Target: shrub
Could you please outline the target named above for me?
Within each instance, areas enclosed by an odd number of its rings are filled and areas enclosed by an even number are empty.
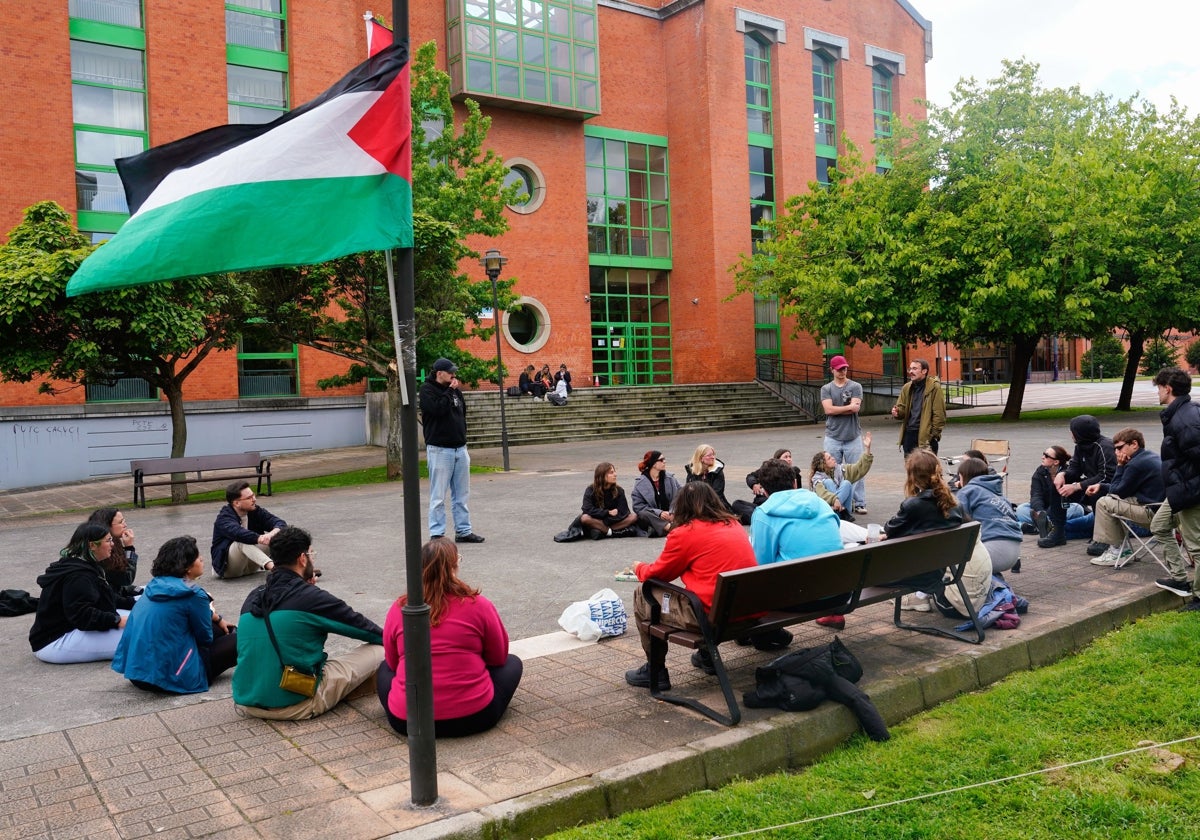
[[[1200,370],[1200,339],[1195,339],[1189,345],[1185,354],[1185,359],[1190,366],[1195,369]]]
[[[1156,337],[1145,346],[1140,369],[1141,373],[1148,375],[1153,375],[1163,368],[1176,365],[1178,353],[1174,346],[1160,337]]]
[[[1101,369],[1107,377],[1119,377],[1123,375],[1125,363],[1125,352],[1122,344],[1112,333],[1103,333],[1093,339],[1090,349],[1084,352],[1081,358],[1081,366],[1080,375],[1084,377],[1096,377],[1101,375]]]

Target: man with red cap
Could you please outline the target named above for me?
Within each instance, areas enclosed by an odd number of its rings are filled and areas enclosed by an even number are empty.
[[[835,355],[829,360],[834,379],[823,386],[820,393],[821,400],[826,419],[826,424],[823,448],[840,464],[855,463],[863,456],[863,444],[859,418],[863,397],[862,385],[848,378],[848,362],[843,355]],[[855,483],[853,494],[853,514],[867,514],[864,480]]]

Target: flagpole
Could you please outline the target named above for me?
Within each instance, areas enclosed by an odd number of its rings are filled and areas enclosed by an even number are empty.
[[[430,609],[424,598],[421,559],[421,509],[418,464],[416,386],[415,286],[413,248],[397,248],[397,270],[391,284],[396,303],[394,331],[398,341],[397,361],[401,378],[401,436],[403,469],[403,512],[405,543],[407,604],[402,609],[407,693],[406,699],[411,799],[414,806],[430,806],[438,800],[436,746],[434,727],[430,638]],[[393,0],[393,42],[409,48],[409,0]],[[413,56],[408,51],[410,69]]]

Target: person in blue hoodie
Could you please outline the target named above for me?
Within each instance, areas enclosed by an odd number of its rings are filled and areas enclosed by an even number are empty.
[[[980,540],[991,556],[993,574],[1000,574],[1016,567],[1019,562],[1022,534],[1014,506],[1003,494],[1003,476],[989,472],[989,467],[984,461],[971,457],[960,461],[957,472],[959,488],[957,498],[965,513],[972,519],[981,523]]]
[[[762,565],[842,550],[843,544],[840,532],[840,519],[831,506],[812,491],[797,488],[796,470],[781,458],[764,461],[757,472],[759,482],[767,493],[767,499],[755,509],[751,518],[751,541],[758,564]],[[829,615],[817,619],[817,624],[839,630],[845,627],[844,615]]]
[[[149,691],[178,694],[206,692],[216,676],[235,665],[237,660],[236,628],[228,624],[213,606],[211,597],[195,583],[203,573],[203,561],[194,537],[184,536],[170,539],[161,547],[152,565],[152,577],[132,610],[112,662],[113,670],[124,675],[134,686]]]

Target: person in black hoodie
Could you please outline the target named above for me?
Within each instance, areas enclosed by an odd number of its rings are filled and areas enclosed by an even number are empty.
[[[1111,484],[1117,465],[1114,447],[1111,439],[1101,434],[1099,421],[1093,415],[1081,415],[1070,421],[1070,430],[1076,445],[1073,456],[1064,470],[1054,475],[1054,484],[1063,504],[1051,505],[1047,511],[1050,517],[1052,529],[1048,539],[1039,540],[1039,546],[1046,547],[1065,544],[1066,516],[1065,504],[1075,502],[1090,508],[1095,499],[1086,493],[1087,488],[1094,484]],[[1089,543],[1088,553],[1094,556],[1102,555],[1107,548],[1106,544],[1098,547],[1094,541]]]
[[[433,363],[431,376],[421,386],[418,397],[426,449],[430,488],[428,523],[430,539],[446,535],[445,495],[450,492],[456,543],[483,543],[485,538],[474,533],[470,523],[469,501],[470,457],[466,446],[467,438],[466,405],[456,377],[457,367],[450,359],[440,358]]]
[[[29,634],[30,645],[35,657],[44,662],[56,664],[111,660],[120,641],[128,612],[133,606],[133,597],[117,596],[107,582],[102,564],[113,551],[114,540],[106,526],[94,522],[86,522],[77,527],[68,545],[37,580],[41,590],[35,619]]]

